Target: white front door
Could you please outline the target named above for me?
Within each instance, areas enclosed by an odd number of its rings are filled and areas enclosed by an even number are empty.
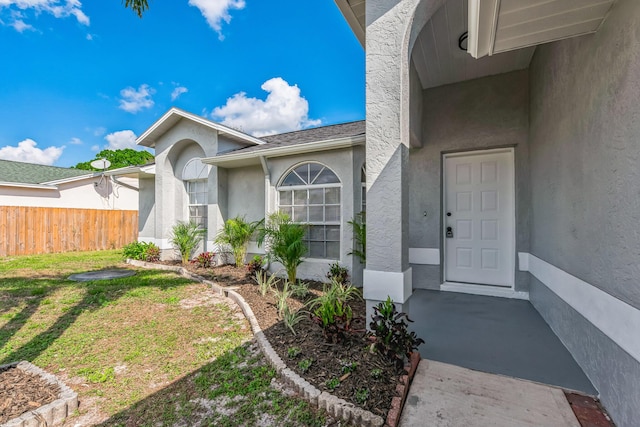
[[[515,249],[514,164],[513,149],[494,150],[449,154],[444,156],[444,204],[443,208],[445,281],[450,282],[512,287],[514,282]]]

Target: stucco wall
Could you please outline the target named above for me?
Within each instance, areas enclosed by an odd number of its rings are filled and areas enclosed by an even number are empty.
[[[531,63],[531,127],[530,140],[532,213],[531,253],[566,272],[636,308],[640,307],[640,235],[637,230],[640,219],[640,33],[640,2],[633,0],[621,0],[615,3],[598,33],[538,47]],[[618,367],[629,366],[627,353],[606,342],[595,328],[571,329],[573,315],[565,310],[555,314],[541,308],[541,312],[579,361],[602,395],[602,400],[619,426],[636,426],[640,415],[637,363],[626,372],[617,372]],[[624,378],[629,375],[636,380],[634,385]]]
[[[528,74],[525,70],[429,89],[423,91],[423,111],[422,148],[411,148],[409,159],[410,174],[409,183],[410,195],[409,204],[409,247],[414,248],[441,249],[441,165],[443,153],[510,146],[515,147],[516,193],[516,251],[527,252],[529,245],[529,181],[528,158]],[[413,287],[438,289],[442,279],[440,265],[417,265],[413,264]],[[516,272],[516,291],[526,291],[528,287],[528,277],[526,273]]]
[[[5,187],[0,187],[0,205],[7,206],[20,206],[66,208],[98,209],[103,210],[138,210],[138,191],[133,189],[138,187],[137,179],[120,177],[116,179],[134,188],[130,188],[111,181],[109,177],[105,177],[101,181],[100,177],[93,177],[82,180],[58,185],[58,190],[47,190],[27,188]]]
[[[153,178],[147,178],[139,179],[139,218],[138,222],[139,230],[139,238],[154,238],[156,216],[155,193],[155,177]]]
[[[229,169],[227,173],[227,186],[228,200],[227,219],[232,218],[238,215],[245,216],[246,221],[254,221],[264,219],[265,194],[264,173],[261,166],[248,167],[233,169]]]

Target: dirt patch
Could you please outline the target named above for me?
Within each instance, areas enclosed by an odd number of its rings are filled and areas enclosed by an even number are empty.
[[[43,379],[38,375],[24,371],[16,367],[11,367],[0,372],[0,424],[4,423],[25,413],[43,406],[56,400],[60,390],[58,386],[49,383]]]
[[[385,418],[390,407],[392,398],[397,395],[395,389],[399,379],[399,375],[395,368],[377,354],[371,352],[365,336],[366,322],[366,307],[363,299],[357,299],[351,303],[354,315],[353,330],[343,342],[337,344],[327,343],[320,327],[312,321],[309,315],[305,315],[295,328],[296,336],[291,332],[277,316],[276,298],[270,293],[262,297],[253,279],[245,270],[228,265],[206,269],[197,269],[190,265],[188,270],[203,277],[211,278],[221,285],[235,287],[252,309],[261,327],[274,349],[290,368],[318,388],[359,406]],[[304,298],[293,298],[289,300],[289,305],[292,310],[305,310],[309,301],[322,293],[324,284],[314,281],[308,281],[310,294]],[[309,367],[304,367],[308,360],[312,361]]]

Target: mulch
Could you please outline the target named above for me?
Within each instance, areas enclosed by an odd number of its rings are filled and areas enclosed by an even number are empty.
[[[326,391],[386,419],[399,379],[399,375],[394,366],[369,349],[369,344],[365,337],[366,321],[366,305],[363,299],[359,298],[351,302],[354,318],[351,331],[341,343],[333,343],[327,342],[319,325],[313,322],[307,313],[295,327],[296,335],[292,333],[277,316],[276,299],[270,293],[263,297],[260,293],[254,279],[248,275],[246,270],[227,265],[206,269],[197,268],[193,265],[188,265],[189,271],[216,282],[223,286],[233,286],[251,307],[262,329],[272,346],[289,368],[304,378],[321,391]],[[292,310],[308,310],[305,304],[322,293],[324,283],[313,281],[305,281],[309,286],[310,294],[305,298],[293,298],[289,300],[289,305]],[[339,384],[334,390],[330,390],[325,383],[332,379],[339,379]],[[303,371],[299,365],[305,358],[313,361],[308,370]]]
[[[0,372],[0,425],[27,412],[38,408],[56,400],[60,391],[58,386],[51,384],[44,380],[38,375],[31,373],[15,367],[11,367]]]

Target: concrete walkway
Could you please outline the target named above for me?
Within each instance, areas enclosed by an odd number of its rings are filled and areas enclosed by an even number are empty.
[[[561,389],[514,378],[480,372],[439,362],[423,359],[419,365],[407,398],[400,422],[401,427],[425,426],[444,427],[534,427],[580,427],[580,426]]]

